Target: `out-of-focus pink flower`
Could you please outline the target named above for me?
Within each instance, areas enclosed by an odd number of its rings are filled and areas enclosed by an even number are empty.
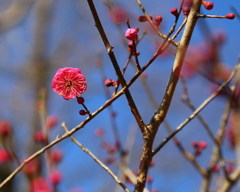
[[[46,125],[48,129],[52,129],[58,122],[58,119],[56,115],[49,115],[48,117],[47,115],[46,121]]]
[[[205,141],[200,141],[199,143],[199,147],[202,148],[202,149],[207,147],[207,142]]]
[[[219,171],[220,167],[219,164],[215,164],[212,169],[214,170],[212,171]]]
[[[153,181],[153,177],[152,176],[148,176],[147,178],[147,182],[150,183],[154,182]]]
[[[63,156],[63,152],[59,149],[52,149],[49,154],[49,155],[51,162],[55,163],[59,163],[61,160]]]
[[[138,37],[137,31],[138,32],[135,28],[128,28],[126,31],[125,36],[127,39],[132,40],[136,40]]]
[[[96,129],[94,133],[95,133],[95,135],[99,137],[103,135],[104,134],[104,130],[101,128],[97,128],[99,129]]]
[[[128,14],[127,13],[122,7],[118,6],[113,6],[112,8],[111,6],[110,12],[110,16],[114,23],[119,24],[123,22],[125,22],[128,17]]]
[[[35,159],[27,163],[23,170],[24,170],[24,172],[27,176],[31,177],[36,174],[40,171],[40,164],[38,160],[39,159]]]
[[[47,179],[46,179],[42,177],[37,177],[39,178],[35,178],[30,184],[30,190],[28,191],[33,192],[52,192],[48,183]]]
[[[0,148],[0,163],[3,163],[9,160],[10,158],[10,156],[7,150],[3,148]]]
[[[54,77],[52,81],[52,89],[60,95],[64,97],[63,98],[67,100],[75,98],[79,95],[85,92],[87,87],[86,80],[80,69],[75,68],[65,67],[67,68],[62,68],[58,70]]]
[[[151,167],[153,167],[155,165],[155,161],[153,160],[152,160],[149,165]]]
[[[49,177],[52,184],[55,185],[59,184],[59,183],[62,179],[62,175],[60,171],[56,170],[55,170],[51,172]]]
[[[228,163],[230,164],[227,164],[227,171],[228,173],[232,173],[234,170],[235,169],[233,164],[232,163]]]
[[[33,138],[34,136],[34,140],[39,143],[43,143],[41,144],[45,143],[46,139],[46,137],[43,131],[41,130],[39,130],[35,132]]]

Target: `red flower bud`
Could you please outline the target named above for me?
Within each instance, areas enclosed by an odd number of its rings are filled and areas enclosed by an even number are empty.
[[[198,142],[196,141],[192,141],[192,146],[196,148],[197,146],[198,148]]]
[[[235,18],[235,14],[231,13],[227,13],[229,14],[226,14],[226,18],[231,20]]]
[[[153,177],[152,176],[148,176],[147,178],[147,182],[150,183],[152,183],[153,179]]]
[[[84,98],[82,97],[77,97],[77,101],[79,104],[83,104],[84,102]]]
[[[139,22],[143,22],[147,21],[146,17],[144,15],[140,15],[138,18],[138,19]]]
[[[127,39],[132,40],[137,40],[138,36],[137,32],[138,32],[139,29],[133,28],[128,28],[126,31],[125,36]]]
[[[58,118],[54,115],[49,115],[46,119],[46,125],[48,129],[50,129],[54,127],[57,123],[58,122]]]
[[[213,9],[214,5],[213,3],[209,1],[204,1],[206,2],[203,2],[204,7],[208,10],[209,10]]]
[[[0,163],[3,163],[9,160],[10,159],[10,155],[8,151],[6,149],[2,148],[0,148]]]
[[[117,149],[115,146],[110,146],[108,150],[109,153],[112,154],[116,153]]]
[[[11,128],[11,126],[9,122],[10,121],[5,120],[1,120],[3,121],[0,121],[0,134],[3,138],[8,136],[10,132]]]
[[[133,41],[129,41],[128,43],[128,47],[132,49],[133,47]]]
[[[172,7],[171,12],[174,16],[178,16],[179,13],[177,8],[173,8]]]
[[[212,169],[214,171],[219,171],[220,167],[218,164],[215,164]]]
[[[103,135],[104,134],[104,130],[101,128],[95,130],[95,135],[99,137]]]
[[[106,79],[108,80],[105,80],[104,84],[106,85],[104,86],[111,87],[109,86],[114,86],[114,81],[110,79]]]
[[[63,155],[62,151],[59,149],[52,149],[49,154],[49,159],[50,157],[51,162],[55,163],[59,163],[62,159]]]
[[[162,18],[161,16],[156,16],[154,20],[157,22],[161,23],[163,19]]]
[[[79,113],[79,114],[83,116],[87,114],[88,113],[84,110],[80,110]]]
[[[49,178],[50,176],[50,180],[53,185],[55,185],[59,184],[60,180],[61,182],[62,177],[61,172],[57,170],[55,170],[51,172]]]
[[[190,9],[189,7],[184,7],[183,9],[184,17],[187,17],[189,15]]]
[[[203,149],[207,147],[207,143],[204,141],[200,141],[199,143],[199,147]]]
[[[151,167],[153,167],[155,164],[154,160],[152,160],[149,165]]]
[[[40,143],[44,143],[46,138],[42,130],[39,130],[35,132],[34,135],[34,139],[35,141]]]

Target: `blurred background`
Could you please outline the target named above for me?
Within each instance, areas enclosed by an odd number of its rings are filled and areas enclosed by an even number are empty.
[[[86,105],[92,113],[103,105],[114,90],[103,85],[106,78],[116,80],[117,78],[100,36],[94,23],[87,1],[75,0],[0,0],[0,121],[10,122],[11,131],[10,143],[7,147],[11,146],[20,162],[41,148],[44,144],[37,142],[39,137],[35,135],[36,131],[44,129],[46,117],[52,119],[52,127],[48,132],[48,143],[65,132],[61,125],[64,121],[70,130],[81,123],[86,117],[78,114],[82,107],[74,99],[67,101],[53,91],[51,87],[51,81],[57,70],[64,67],[72,67],[81,69],[86,78],[88,87],[83,95]],[[228,13],[235,13],[235,20],[209,18],[199,20],[195,28],[182,72],[188,89],[190,98],[194,106],[198,107],[218,86],[228,78],[238,61],[240,39],[239,34],[240,30],[239,1],[212,0],[215,7],[211,10],[206,10],[202,5],[201,14],[218,15],[224,16]],[[111,105],[111,110],[106,109],[74,135],[80,142],[90,150],[102,161],[107,163],[114,173],[118,174],[117,160],[120,156],[118,152],[110,153],[108,147],[116,147],[116,142],[120,143],[129,158],[129,169],[138,170],[142,147],[142,137],[124,95]],[[51,169],[57,169],[61,174],[62,179],[54,189],[55,192],[88,192],[92,191],[103,192],[122,191],[117,189],[115,181],[95,162],[68,138],[53,147],[62,151],[62,160],[53,168],[47,160],[47,155],[42,154],[39,160],[41,169],[37,174],[27,175],[26,171],[18,174],[3,191],[16,192],[30,191],[32,179],[40,176],[47,179]],[[139,43],[137,49],[140,53],[139,57],[140,65],[145,65],[153,55],[162,39],[156,35],[150,24],[146,22],[142,23],[138,21],[137,17],[143,14],[136,1],[94,1],[95,5],[108,38],[113,47],[119,66],[123,67],[129,55],[124,34],[127,28],[125,21],[129,18],[131,27],[139,27],[139,37],[146,31],[146,34]],[[183,157],[173,142],[169,142],[154,158],[154,165],[148,173],[154,178],[150,186],[149,182],[147,187],[165,192],[200,191],[202,178],[198,171]],[[175,46],[170,46],[166,52],[154,61],[141,78],[136,81],[130,89],[143,120],[147,124],[160,103],[170,74],[176,50]],[[194,150],[191,141],[203,141],[207,142],[207,147],[196,159],[203,167],[207,167],[211,157],[213,142],[196,118],[178,134],[178,138],[187,151],[193,154]],[[174,22],[175,18],[169,11],[175,7],[179,9],[180,1],[172,0],[151,1],[141,0],[149,15],[154,17],[161,15],[163,20],[159,27],[163,33],[167,34]],[[193,112],[181,100],[183,93],[182,85],[179,83],[166,119],[173,130]],[[226,93],[218,97],[200,113],[215,134],[219,127],[221,117],[225,109],[227,98]],[[1,169],[0,177],[1,181],[18,166],[16,158],[11,161],[2,161],[0,165]],[[235,159],[235,149],[227,137],[223,145],[224,156],[230,159]],[[156,137],[155,147],[169,134],[162,124]],[[131,79],[136,71],[135,67],[131,62],[125,74],[127,82]],[[116,140],[114,133],[117,128],[120,140]],[[181,14],[177,27],[178,28],[184,19]],[[216,172],[214,178],[220,178],[222,173]],[[132,191],[133,187],[130,182],[126,184]],[[176,41],[180,40],[182,32],[177,37]],[[196,66],[205,77],[196,71]],[[5,140],[1,139],[3,149]],[[233,191],[239,191],[236,185]],[[102,129],[104,133],[102,137],[100,136]]]

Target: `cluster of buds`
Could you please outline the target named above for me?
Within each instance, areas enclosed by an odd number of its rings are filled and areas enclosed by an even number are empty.
[[[84,105],[84,101],[85,101],[83,97],[77,97],[77,101],[79,105],[80,104],[84,106],[83,107],[87,110],[83,110],[83,109],[79,111],[79,114],[83,116],[87,114],[89,114],[89,112],[85,105]]]
[[[198,141],[192,141],[192,146],[193,146],[195,150],[194,155],[196,157],[198,156],[203,152],[201,151],[207,147],[207,143],[204,141],[196,142]]]
[[[52,165],[54,165],[55,168],[58,163],[59,165],[59,163],[62,159],[63,158],[63,154],[61,150],[59,149],[53,149],[49,152],[48,156],[49,154],[49,159]],[[53,186],[55,186],[59,184],[62,179],[62,175],[61,172],[55,169],[51,171],[49,175],[49,179]]]
[[[48,155],[51,165],[53,165],[53,167],[56,167],[62,159],[63,158],[63,154],[61,150],[59,149],[52,149],[49,153]],[[62,179],[62,175],[60,171],[55,169],[51,171],[49,175],[49,179],[52,185],[55,186],[59,184]]]

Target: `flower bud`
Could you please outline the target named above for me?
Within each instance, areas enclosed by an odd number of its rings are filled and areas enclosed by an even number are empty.
[[[82,97],[77,97],[77,101],[79,104],[83,104],[84,102],[84,98]]]
[[[231,13],[227,13],[229,14],[226,14],[226,18],[231,20],[235,18],[235,14]]]
[[[179,13],[177,8],[173,8],[172,7],[171,12],[174,16],[178,16]]]
[[[137,40],[138,36],[137,32],[139,32],[134,28],[128,28],[126,31],[125,36],[127,39],[132,40]]]
[[[213,3],[209,1],[204,1],[206,2],[203,2],[204,7],[208,10],[209,10],[213,9],[214,5]]]
[[[138,18],[138,21],[141,22],[146,22],[147,20],[145,16],[144,15],[140,15]]]
[[[183,9],[184,17],[187,17],[189,15],[190,9],[189,7],[184,7]]]

